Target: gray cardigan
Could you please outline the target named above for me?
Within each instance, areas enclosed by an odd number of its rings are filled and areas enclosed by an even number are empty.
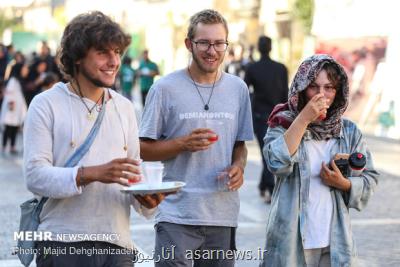
[[[77,95],[69,91],[65,84],[57,83],[53,88],[42,93],[34,98],[29,108],[24,130],[24,164],[23,168],[27,186],[30,191],[36,195],[49,197],[40,215],[39,231],[51,231],[53,241],[69,242],[82,241],[98,241],[104,241],[127,248],[133,248],[130,233],[130,220],[131,205],[138,212],[148,217],[156,210],[143,208],[132,195],[121,193],[122,185],[118,184],[107,184],[96,182],[90,184],[83,188],[77,186],[75,178],[79,166],[92,166],[106,163],[116,158],[139,158],[139,145],[138,132],[133,105],[129,101],[118,94],[110,90],[113,100],[108,102],[102,123],[97,136],[89,150],[76,166],[69,168],[64,168],[65,161],[79,146],[84,141],[94,122],[87,119],[87,110]],[[114,104],[121,112],[121,122]],[[124,135],[128,148],[127,152],[123,148],[125,144]]]

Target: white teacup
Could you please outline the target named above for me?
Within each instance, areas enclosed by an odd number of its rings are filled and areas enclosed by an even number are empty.
[[[162,182],[162,178],[164,166],[161,162],[143,162],[143,167],[145,179],[146,183],[151,187],[155,187],[155,188],[160,186]]]

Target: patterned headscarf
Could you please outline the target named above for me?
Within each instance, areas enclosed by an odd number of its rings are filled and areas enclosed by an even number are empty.
[[[339,137],[341,128],[341,117],[345,111],[348,105],[349,91],[348,79],[343,67],[339,64],[330,56],[322,54],[318,54],[310,57],[303,61],[298,70],[294,78],[290,88],[287,103],[276,105],[268,120],[269,127],[281,126],[287,129],[298,115],[300,111],[298,110],[299,98],[299,93],[307,89],[307,88],[317,77],[319,73],[326,64],[333,66],[338,72],[340,88],[336,88],[336,95],[334,101],[328,110],[326,119],[322,121],[318,121],[310,123],[307,128],[310,132],[313,139],[319,140],[323,140],[335,137]]]

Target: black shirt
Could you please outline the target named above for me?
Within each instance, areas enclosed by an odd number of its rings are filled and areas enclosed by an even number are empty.
[[[244,80],[248,86],[252,85],[254,89],[253,102],[253,112],[263,114],[268,117],[275,105],[288,101],[288,73],[286,67],[282,64],[272,60],[268,57],[264,56],[258,61],[248,66],[246,71]]]

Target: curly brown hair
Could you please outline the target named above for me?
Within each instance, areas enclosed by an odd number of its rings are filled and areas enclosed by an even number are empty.
[[[89,48],[106,49],[114,46],[118,47],[121,52],[125,52],[131,41],[131,37],[123,32],[121,27],[109,17],[98,11],[94,11],[87,13],[81,14],[75,17],[66,27],[63,34],[58,54],[60,64],[59,65],[60,69],[66,78],[69,79],[75,76],[78,70],[77,67],[76,62],[86,56]]]
[[[192,41],[195,35],[196,27],[199,23],[208,24],[221,24],[225,27],[227,38],[228,36],[228,27],[227,22],[223,16],[218,12],[214,10],[210,9],[205,9],[193,15],[190,19],[190,23],[188,29],[187,38]]]

